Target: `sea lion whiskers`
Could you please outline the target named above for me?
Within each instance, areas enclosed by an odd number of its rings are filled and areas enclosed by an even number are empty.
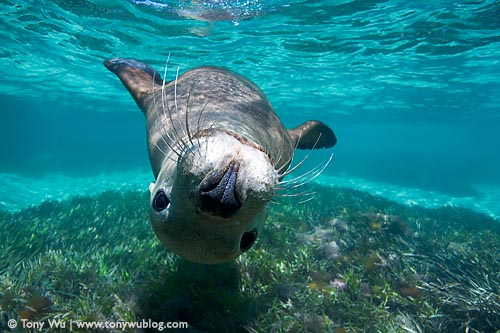
[[[194,146],[193,138],[197,137],[196,138],[198,146],[201,146],[200,140],[200,136],[195,134],[201,132],[204,122],[205,121],[201,119],[208,104],[208,102],[204,104],[204,105],[200,111],[197,119],[195,131],[193,132],[190,131],[189,120],[188,116],[189,114],[189,105],[191,96],[194,89],[197,83],[194,83],[189,90],[187,99],[186,104],[186,108],[185,125],[188,136],[189,141],[192,147]],[[200,159],[203,159],[200,149],[196,149],[196,153],[197,152]],[[215,124],[213,122],[210,128]],[[208,149],[208,141],[206,146]]]
[[[328,160],[317,166],[305,173],[292,179],[285,181],[280,182],[276,187],[274,196],[271,201],[272,203],[287,204],[301,204],[309,201],[313,199],[316,192],[314,191],[307,191],[296,193],[278,193],[281,191],[288,191],[303,186],[308,183],[312,181],[322,174],[322,173],[330,163],[333,157],[333,154],[331,154]],[[294,202],[286,201],[282,202],[274,199],[275,198],[289,198],[304,197],[304,196],[309,198],[298,202]],[[285,183],[287,184],[284,186],[278,186]],[[303,178],[309,178],[303,181],[302,180]],[[313,176],[309,177],[312,173]]]
[[[322,174],[322,173],[331,162],[333,158],[333,153],[331,153],[328,159],[324,162],[320,164],[308,171],[303,174],[288,180],[284,180],[279,182],[275,188],[277,192],[281,191],[285,191],[302,186],[312,181]],[[283,177],[293,172],[308,159],[312,151],[312,149],[299,163],[282,174]],[[283,194],[277,193],[276,196],[278,197],[297,196],[301,196],[307,193],[291,194]],[[318,143],[321,136],[321,132],[313,146],[313,149]]]
[[[203,106],[201,110],[197,120],[196,131],[195,133],[198,133],[201,129],[202,123],[203,125],[202,119],[202,115],[203,115],[205,110],[208,105],[208,102],[206,102]],[[200,139],[200,138],[198,135],[197,138],[198,146],[201,146]],[[201,153],[198,149],[198,151],[199,157],[202,158]],[[213,127],[213,124],[212,125]]]
[[[195,86],[195,84],[194,84],[190,87],[186,101],[186,105],[185,122],[185,126],[187,133],[189,142],[190,142],[192,146],[194,145],[192,139],[192,135],[190,132],[189,121],[188,117],[189,113],[189,104],[192,92]]]
[[[168,66],[171,54],[169,53],[166,61],[162,83],[161,89],[162,105],[162,111],[164,116],[166,117],[168,112],[168,116],[174,130],[176,133],[176,129],[174,124],[172,118],[165,89],[168,71]],[[184,151],[184,147],[179,142],[174,140],[170,134],[162,128],[161,129],[163,135],[166,135],[173,145],[177,146],[180,151],[174,150],[171,145],[168,146],[176,152],[179,158],[181,157]],[[167,112],[164,112],[166,108]],[[154,94],[154,89],[153,92]]]
[[[333,158],[333,153],[331,153],[328,159],[324,162],[320,164],[303,174],[288,180],[282,181],[277,185],[286,185],[284,186],[277,186],[276,189],[277,191],[284,190],[288,190],[292,188],[296,188],[304,185],[312,181],[322,174],[322,173],[331,162]],[[302,179],[307,179],[303,181]]]
[[[201,146],[200,136],[196,134],[203,130],[204,125],[205,121],[203,117],[205,112],[206,107],[208,106],[209,102],[206,102],[201,109],[197,118],[195,132],[191,131],[189,123],[189,119],[190,101],[193,91],[196,87],[196,83],[193,83],[189,89],[186,101],[185,127],[187,134],[188,139],[192,147],[195,146],[193,139],[196,138],[198,146]],[[195,149],[200,159],[202,159],[201,153],[199,149]],[[208,130],[212,129],[216,122],[212,122],[212,124],[208,128]],[[206,143],[206,149],[208,149],[208,140]],[[187,151],[192,154],[195,154],[195,152]]]
[[[184,151],[186,151],[187,145],[188,144],[184,141],[184,137],[187,135],[189,138],[189,134],[185,132],[185,130],[182,125],[181,119],[179,115],[180,114],[178,106],[177,97],[177,91],[178,77],[180,68],[178,65],[176,72],[174,83],[174,107],[177,120],[180,129],[182,129],[182,135],[179,135],[180,139],[179,140],[181,143],[183,147]],[[188,108],[186,111],[186,118],[188,113],[188,112]],[[174,130],[176,130],[175,126],[173,126]]]
[[[283,191],[289,191],[301,187],[317,178],[326,168],[331,162],[333,158],[333,152],[328,159],[324,162],[320,164],[303,174],[288,180],[280,181],[275,188],[275,193],[273,199],[270,201],[273,203],[297,204],[301,204],[309,201],[313,199],[316,192],[314,191],[307,191],[296,193],[279,193]],[[279,201],[274,198],[290,198],[290,197],[294,198],[303,197],[307,197],[307,198],[298,202],[285,201]]]
[[[309,201],[313,199],[316,192],[307,190],[308,191],[304,191],[295,193],[274,193],[273,197],[270,201],[271,203],[276,204],[301,204]],[[305,197],[307,198],[299,201],[289,200],[283,200],[281,199],[288,198],[303,198],[301,197]],[[276,191],[281,191],[285,190],[283,188],[279,189],[275,188]]]
[[[300,176],[294,178],[290,180],[283,181],[279,181],[276,185],[274,189],[275,193],[271,201],[272,203],[285,204],[301,204],[312,200],[315,193],[314,191],[308,191],[288,194],[278,193],[276,192],[283,191],[302,186],[309,181],[302,182],[304,183],[300,185],[297,185],[299,179],[306,177],[318,167],[316,167]],[[295,152],[299,144],[301,137],[302,132],[298,134],[298,139],[295,144],[294,149],[290,157],[284,165],[279,169],[277,171],[279,175],[279,179],[283,179],[284,177],[292,172],[302,165],[309,156],[311,152],[308,153],[298,164],[291,168],[295,156]],[[276,200],[273,198],[294,197],[292,198],[301,197],[305,196],[309,198],[296,202],[292,202],[288,201],[284,202]],[[320,140],[321,132],[315,142],[315,143],[311,149],[314,149]],[[281,173],[285,166],[288,166],[285,172]],[[282,184],[287,184],[292,182],[292,185],[280,186]],[[281,152],[278,160],[278,162],[281,158]],[[318,176],[314,176],[315,179]]]
[[[271,155],[272,148],[271,150],[267,142],[266,141],[263,147],[264,151],[264,153],[268,158],[272,165],[275,170],[276,170],[275,167],[279,162],[283,153],[283,147],[280,147],[278,151],[278,158],[276,162],[273,161],[272,154]]]
[[[179,158],[181,157],[181,153],[177,151],[173,145],[172,146],[173,141],[171,137],[169,136],[168,132],[165,132],[162,127],[160,127],[161,133],[162,131],[161,139],[178,157]],[[154,87],[155,83],[155,77],[156,73],[153,73],[152,78],[153,78],[152,85],[153,85],[152,90],[153,105],[157,106],[156,105],[156,96]],[[155,146],[165,157],[169,158],[169,159],[174,162],[178,162],[175,160],[170,156],[159,146],[157,142],[155,142]],[[148,136],[152,135],[151,134],[151,130],[148,126],[147,128]],[[164,138],[166,137],[171,141],[169,142]]]
[[[214,128],[215,128],[216,121],[214,119],[208,128],[204,128],[203,131],[210,131]],[[208,146],[209,140],[205,140],[205,148],[207,152],[208,150]],[[201,112],[202,114],[205,109],[205,108],[208,104],[208,101],[204,106]],[[198,137],[198,142],[199,144],[200,137],[198,134],[197,139]],[[201,132],[203,130],[198,129],[198,131],[197,133]],[[207,158],[206,154],[205,156],[205,160]],[[201,118],[201,113],[200,116]]]
[[[177,88],[180,67],[177,67],[176,75],[174,83],[174,106],[176,113],[179,126],[182,130],[182,135],[179,140],[183,147],[183,151],[189,154],[196,154],[192,150],[188,148],[188,142],[185,141],[185,136],[191,145],[191,147],[194,146],[193,140],[193,135],[190,129],[189,121],[190,101],[193,91],[197,84],[195,83],[191,85],[187,94],[186,101],[185,112],[184,127],[181,121],[180,112],[178,107]],[[204,109],[204,107],[198,118],[198,120],[200,119]],[[176,130],[174,124],[172,123],[174,130]],[[195,133],[201,129],[198,127]],[[198,126],[200,124],[198,121]]]
[[[176,75],[174,82],[174,109],[177,122],[174,120],[174,116],[172,114],[172,108],[170,107],[169,100],[167,97],[166,84],[170,54],[168,55],[165,67],[161,88],[162,102],[162,108],[163,116],[168,119],[172,127],[172,135],[162,129],[162,134],[170,140],[170,144],[163,140],[178,156],[180,158],[185,152],[192,153],[188,148],[188,144],[184,138],[187,134],[188,138],[191,144],[189,127],[184,128],[179,115],[180,113],[178,108],[177,89],[178,75],[180,67],[177,68]],[[179,137],[174,141],[173,137]],[[186,109],[189,109],[189,105],[187,105]],[[187,103],[189,104],[189,99]],[[187,119],[188,114],[186,114]]]
[[[167,145],[177,156],[179,159],[182,155],[183,151],[182,147],[176,147],[177,144],[170,135],[161,125],[159,128],[161,132],[161,141]],[[170,54],[167,58],[165,70],[162,82],[161,96],[162,98],[162,110],[165,117],[166,117],[165,108],[165,100],[164,89],[166,81],[167,71]],[[152,83],[152,94],[154,109],[157,110],[157,98],[155,93],[156,91],[155,85],[156,79],[156,70],[152,75],[153,80]],[[159,146],[157,142],[155,142],[155,146],[163,155],[167,157],[174,162],[178,162],[169,156],[168,156],[164,150]],[[150,135],[150,130],[148,126],[148,135]],[[158,113],[159,117],[161,115]],[[164,139],[167,138],[168,140]]]
[[[301,204],[305,203],[314,199],[314,195],[317,193],[313,191],[309,191],[307,192],[303,192],[288,194],[279,195],[275,195],[270,201],[271,204],[276,204],[280,205],[285,204]],[[307,198],[299,201],[289,200],[278,200],[276,199],[289,198],[298,198],[300,197],[305,197]]]
[[[161,132],[170,139],[171,144],[167,145],[177,153],[177,155],[181,155],[185,153],[194,154],[192,150],[188,148],[188,141],[193,147],[194,145],[193,139],[196,133],[202,129],[204,125],[204,112],[209,103],[208,101],[203,107],[198,116],[195,131],[193,132],[189,123],[190,103],[192,94],[196,87],[196,83],[191,85],[188,92],[186,100],[184,123],[179,115],[181,114],[181,110],[179,110],[178,95],[178,83],[180,67],[177,67],[174,82],[174,105],[175,117],[173,116],[166,90],[166,81],[167,77],[170,54],[169,52],[165,66],[161,91],[162,89],[162,106],[163,114],[167,117],[172,127],[173,135],[180,139],[174,140],[170,134]],[[174,141],[177,149],[173,149]],[[208,128],[212,128],[214,124],[213,124]]]
[[[290,163],[287,169],[284,173],[279,173],[279,175],[281,179],[294,171],[304,163],[309,157],[312,152],[315,148],[319,141],[321,137],[321,132],[320,134],[316,140],[312,148],[302,160],[296,165],[290,169],[292,163]],[[292,152],[291,160],[293,163],[293,159],[295,155],[295,148],[293,154]],[[298,141],[297,139],[297,141],[296,145],[298,145],[300,141],[300,136]]]
[[[165,114],[165,108],[167,109],[170,122],[172,125],[172,129],[174,133],[178,138],[176,143],[180,148],[183,154],[187,150],[187,145],[183,138],[185,133],[183,129],[183,133],[179,133],[178,129],[175,124],[173,119],[171,110],[168,99],[166,96],[165,86],[166,76],[168,66],[167,62],[165,69],[165,71],[162,88],[162,105],[163,111]],[[174,82],[174,106],[175,114],[177,118],[177,123],[182,130],[182,124],[179,115],[179,110],[177,104],[177,87],[179,68],[181,67],[177,67],[176,76]],[[164,99],[167,103],[163,103]]]
[[[285,172],[289,169],[293,162],[293,160],[295,156],[295,152],[298,146],[300,140],[301,134],[299,134],[299,140],[296,141],[294,145],[293,150],[290,156],[286,162],[278,169],[276,169],[276,171],[278,175],[278,179],[282,179],[285,175],[282,175],[281,172],[284,168],[285,170]],[[275,162],[275,165],[279,164],[278,163],[281,159],[283,153],[283,149],[282,152],[281,152],[277,162]]]

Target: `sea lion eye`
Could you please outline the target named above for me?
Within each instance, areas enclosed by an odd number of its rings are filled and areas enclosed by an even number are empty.
[[[153,207],[155,211],[159,212],[167,208],[170,203],[170,202],[164,191],[161,190],[157,192],[153,200]]]
[[[250,249],[254,244],[256,240],[257,236],[257,230],[253,230],[248,232],[243,233],[243,234],[240,241],[240,249],[243,253],[244,252]]]

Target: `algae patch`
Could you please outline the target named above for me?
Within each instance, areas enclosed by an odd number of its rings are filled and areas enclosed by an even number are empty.
[[[47,202],[13,214],[1,213],[0,258],[0,332],[7,331],[7,320],[22,318],[45,322],[50,319],[93,321],[140,321],[144,319],[187,322],[190,327],[177,332],[385,332],[495,332],[500,327],[499,222],[469,210],[447,207],[434,210],[400,205],[359,191],[310,185],[308,190],[318,193],[314,201],[296,205],[273,205],[263,232],[254,248],[230,264],[207,266],[189,263],[168,252],[155,238],[148,221],[148,194],[143,192],[106,192],[94,197],[81,197],[62,202]]]

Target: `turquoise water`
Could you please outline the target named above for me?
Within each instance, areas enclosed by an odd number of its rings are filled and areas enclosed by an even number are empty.
[[[102,66],[103,60],[115,56],[141,59],[162,72],[169,54],[172,68],[179,66],[181,72],[195,66],[207,64],[227,67],[248,77],[262,88],[287,127],[291,127],[311,118],[327,122],[336,132],[339,142],[335,148],[333,161],[318,180],[323,183],[357,188],[405,203],[431,206],[454,205],[469,207],[496,217],[500,216],[500,151],[500,3],[496,1],[211,1],[2,1],[0,5],[0,72],[0,91],[2,102],[0,117],[0,210],[17,210],[47,199],[65,199],[74,195],[89,195],[113,188],[146,189],[152,178],[146,152],[143,116],[116,78]],[[302,172],[328,158],[328,152],[321,151],[311,155]]]
[[[500,332],[500,247],[500,103],[500,1],[296,0],[179,1],[161,0],[0,0],[0,332],[27,332],[20,320],[49,325],[49,321],[131,323],[145,320],[185,322],[190,327],[167,332],[336,333],[353,332]],[[333,159],[323,173],[302,190],[316,193],[312,200],[298,205],[296,199],[270,204],[269,217],[253,248],[226,265],[195,265],[166,250],[155,236],[149,221],[148,184],[154,179],[147,156],[144,117],[118,79],[103,66],[103,60],[114,57],[135,58],[148,63],[162,73],[169,58],[168,80],[193,67],[204,65],[224,66],[252,80],[263,90],[287,128],[309,119],[319,119],[333,127],[339,142],[332,150],[315,150],[292,175],[298,176],[327,161],[333,151]],[[45,332],[66,332],[55,327]],[[295,164],[305,155],[299,151]]]

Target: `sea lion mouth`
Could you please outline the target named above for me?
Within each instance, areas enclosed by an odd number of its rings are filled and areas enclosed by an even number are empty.
[[[239,167],[239,163],[232,161],[220,179],[215,179],[202,186],[200,189],[200,194],[201,202],[200,207],[202,211],[211,212],[224,218],[227,218],[231,216],[242,206],[236,192],[236,184]]]

